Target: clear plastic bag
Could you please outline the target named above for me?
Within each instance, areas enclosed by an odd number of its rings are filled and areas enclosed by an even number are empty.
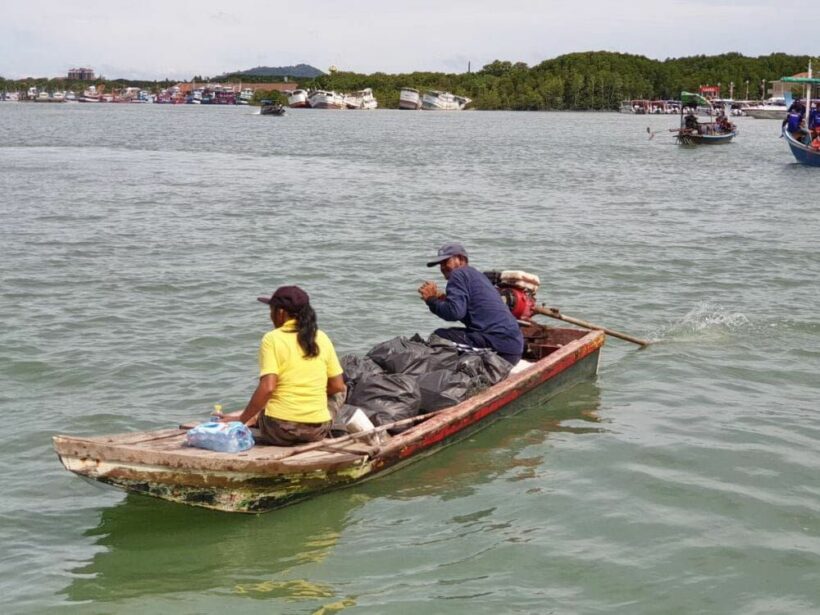
[[[199,425],[189,430],[186,435],[186,442],[189,446],[221,452],[235,453],[247,450],[254,446],[254,440],[249,428],[243,423],[238,421],[224,422],[218,422],[210,421]]]

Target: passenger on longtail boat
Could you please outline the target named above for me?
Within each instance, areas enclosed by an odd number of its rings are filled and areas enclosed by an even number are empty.
[[[521,359],[524,347],[523,336],[516,320],[494,286],[485,274],[470,266],[466,250],[460,242],[445,243],[427,264],[428,268],[439,265],[441,273],[447,280],[446,290],[443,294],[433,281],[425,281],[417,291],[432,313],[447,321],[464,323],[465,328],[438,328],[434,334],[457,343],[477,348],[490,348],[514,366]]]
[[[315,312],[310,304],[308,294],[297,286],[283,286],[276,290],[270,298],[259,296],[258,301],[268,304],[274,329],[263,336],[259,351],[259,379],[256,389],[243,412],[225,416],[225,420],[237,420],[249,424],[256,422],[262,435],[258,441],[279,446],[290,446],[301,443],[322,440],[330,434],[331,416],[328,406],[328,397],[338,395],[343,399],[346,391],[342,369],[332,343],[326,334],[317,328]]]

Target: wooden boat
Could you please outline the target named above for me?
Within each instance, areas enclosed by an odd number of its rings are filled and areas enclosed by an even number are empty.
[[[713,112],[709,114],[714,116],[714,110],[711,101],[701,95],[688,92],[681,92],[681,103],[680,128],[671,130],[678,143],[682,145],[708,145],[729,143],[737,134],[736,126],[723,116],[718,121],[698,122],[694,113],[684,117],[683,109],[698,105],[705,106]]]
[[[221,453],[185,446],[185,436],[188,426],[153,431],[101,436],[54,436],[53,445],[63,465],[72,472],[128,491],[157,497],[176,502],[230,512],[262,512],[300,501],[322,492],[351,485],[379,474],[399,468],[485,427],[500,417],[523,409],[514,401],[535,388],[544,399],[596,374],[600,351],[605,337],[603,332],[547,327],[533,323],[522,327],[526,342],[525,357],[532,365],[455,406],[399,422],[412,427],[377,444],[373,444],[375,433],[386,433],[389,424],[367,431],[295,447],[257,446],[243,453]]]
[[[820,152],[810,146],[811,138],[810,133],[802,130],[797,134],[789,132],[784,125],[782,133],[793,155],[798,163],[810,166],[820,166]],[[811,63],[809,63],[807,77],[781,77],[782,82],[799,84],[805,86],[805,92],[806,110],[807,114],[811,112],[813,104],[820,102],[816,98],[812,99],[812,86],[820,86],[820,79],[813,77]],[[812,128],[811,121],[808,128]]]
[[[791,151],[797,162],[806,165],[820,167],[820,150],[814,149],[809,145],[800,140],[793,134],[784,129],[782,133],[791,150]]]
[[[700,123],[700,129],[703,133],[696,130],[679,129],[674,135],[680,145],[705,145],[722,144],[730,142],[737,134],[734,130],[727,132],[715,132],[715,123]]]

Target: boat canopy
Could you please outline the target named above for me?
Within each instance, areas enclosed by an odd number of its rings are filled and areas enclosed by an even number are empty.
[[[702,105],[711,106],[711,102],[703,96],[697,93],[682,91],[681,94],[681,102],[684,106],[689,103],[701,104]]]
[[[782,82],[793,83],[805,84],[816,85],[820,85],[820,78],[812,77],[782,77],[781,80]]]

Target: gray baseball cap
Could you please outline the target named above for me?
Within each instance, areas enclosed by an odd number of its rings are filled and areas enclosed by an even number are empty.
[[[427,262],[427,267],[433,267],[454,256],[462,256],[468,259],[467,251],[461,243],[457,242],[450,242],[442,245],[439,249],[436,257]]]

